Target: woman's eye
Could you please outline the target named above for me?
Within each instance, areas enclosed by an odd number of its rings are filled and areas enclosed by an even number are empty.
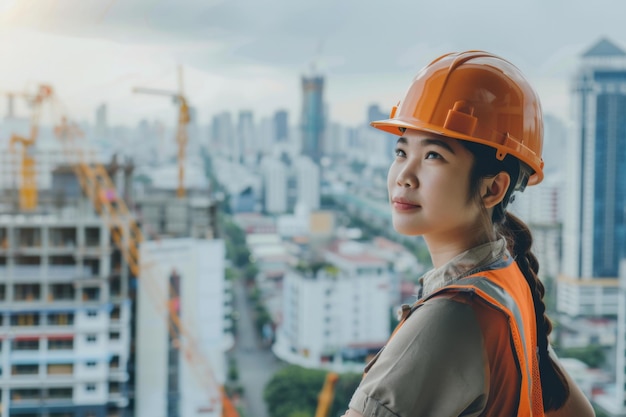
[[[395,149],[394,154],[397,157],[402,157],[406,156],[405,152],[403,150],[399,149]]]
[[[425,159],[438,159],[442,158],[441,155],[435,152],[431,151],[430,151],[425,155]]]

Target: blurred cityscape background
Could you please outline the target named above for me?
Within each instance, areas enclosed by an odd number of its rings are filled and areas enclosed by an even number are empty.
[[[375,76],[364,75],[352,85],[327,53],[328,43],[318,36],[300,69],[282,73],[284,85],[263,77],[263,71],[253,67],[245,83],[231,88],[238,101],[226,97],[227,88],[214,80],[226,105],[203,99],[211,92],[197,80],[198,62],[171,65],[171,70],[147,79],[131,77],[124,84],[125,104],[117,93],[110,100],[78,99],[79,86],[101,62],[63,70],[77,81],[66,93],[49,78],[13,83],[11,74],[0,71],[0,362],[0,416],[93,417],[135,416],[272,417],[338,416],[344,412],[366,361],[383,346],[395,325],[398,306],[415,301],[420,276],[432,266],[423,240],[394,233],[386,192],[386,171],[393,157],[395,139],[368,126],[370,121],[386,118],[411,78],[372,88],[377,94],[348,93],[341,97],[335,90],[368,87]],[[550,340],[564,365],[590,398],[599,416],[626,416],[626,58],[625,37],[614,39],[598,35],[552,61],[560,80],[553,85],[528,68],[545,103],[544,135],[545,180],[517,197],[511,209],[531,227],[554,329]],[[8,68],[29,68],[29,51],[15,55],[8,35],[33,27],[52,36],[72,36],[79,30],[98,37],[106,19],[122,6],[113,1],[99,8],[92,25],[76,25],[89,8],[48,8],[50,24],[7,0],[0,2],[0,21],[21,20],[21,28],[0,28],[0,51],[14,54]],[[412,72],[456,43],[415,47],[422,64],[407,56]],[[237,108],[254,89],[287,90],[297,100],[253,99]],[[528,63],[512,45],[498,45],[495,51],[515,62]],[[216,15],[227,17],[235,11],[215,1]],[[75,13],[74,25],[62,26],[61,12]],[[82,53],[78,44],[66,55],[68,65]],[[309,27],[304,12],[290,24]],[[370,51],[372,68],[382,65]],[[295,42],[285,38],[285,54]],[[395,63],[405,71],[407,64],[397,57]],[[216,29],[228,25],[211,18]],[[310,9],[314,20],[322,12]],[[252,28],[260,23],[243,19]]]

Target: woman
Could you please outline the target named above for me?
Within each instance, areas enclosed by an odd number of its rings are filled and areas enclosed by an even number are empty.
[[[403,306],[402,319],[386,346],[366,367],[365,374],[350,403],[346,417],[476,416],[594,416],[591,405],[551,354],[548,338],[551,329],[543,301],[544,287],[537,277],[538,263],[531,251],[532,237],[526,225],[506,210],[514,193],[543,180],[542,141],[542,116],[539,98],[519,70],[504,59],[481,50],[445,55],[432,62],[417,75],[401,103],[392,109],[390,119],[371,123],[375,127],[399,136],[395,157],[388,174],[388,187],[394,228],[404,235],[422,235],[428,247],[434,268],[423,277],[421,299],[412,306]]]

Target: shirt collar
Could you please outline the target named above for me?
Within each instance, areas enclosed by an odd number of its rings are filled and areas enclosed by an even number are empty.
[[[472,274],[496,261],[509,258],[510,256],[506,246],[506,242],[504,238],[483,244],[470,249],[458,255],[443,265],[427,272],[420,280],[422,284],[422,290],[419,298],[424,297],[445,286],[450,284],[459,279]]]

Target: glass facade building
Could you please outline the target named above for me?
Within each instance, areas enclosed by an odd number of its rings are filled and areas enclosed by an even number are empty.
[[[324,143],[325,127],[324,101],[323,100],[324,78],[321,76],[312,76],[310,77],[302,77],[302,86],[303,98],[301,123],[302,143],[302,153],[311,158],[314,162],[319,163],[322,156]]]
[[[626,53],[606,39],[602,40],[582,55],[582,62],[573,84],[575,130],[568,145],[569,157],[567,200],[563,236],[563,273],[574,278],[614,278],[618,276],[620,260],[626,256]]]

